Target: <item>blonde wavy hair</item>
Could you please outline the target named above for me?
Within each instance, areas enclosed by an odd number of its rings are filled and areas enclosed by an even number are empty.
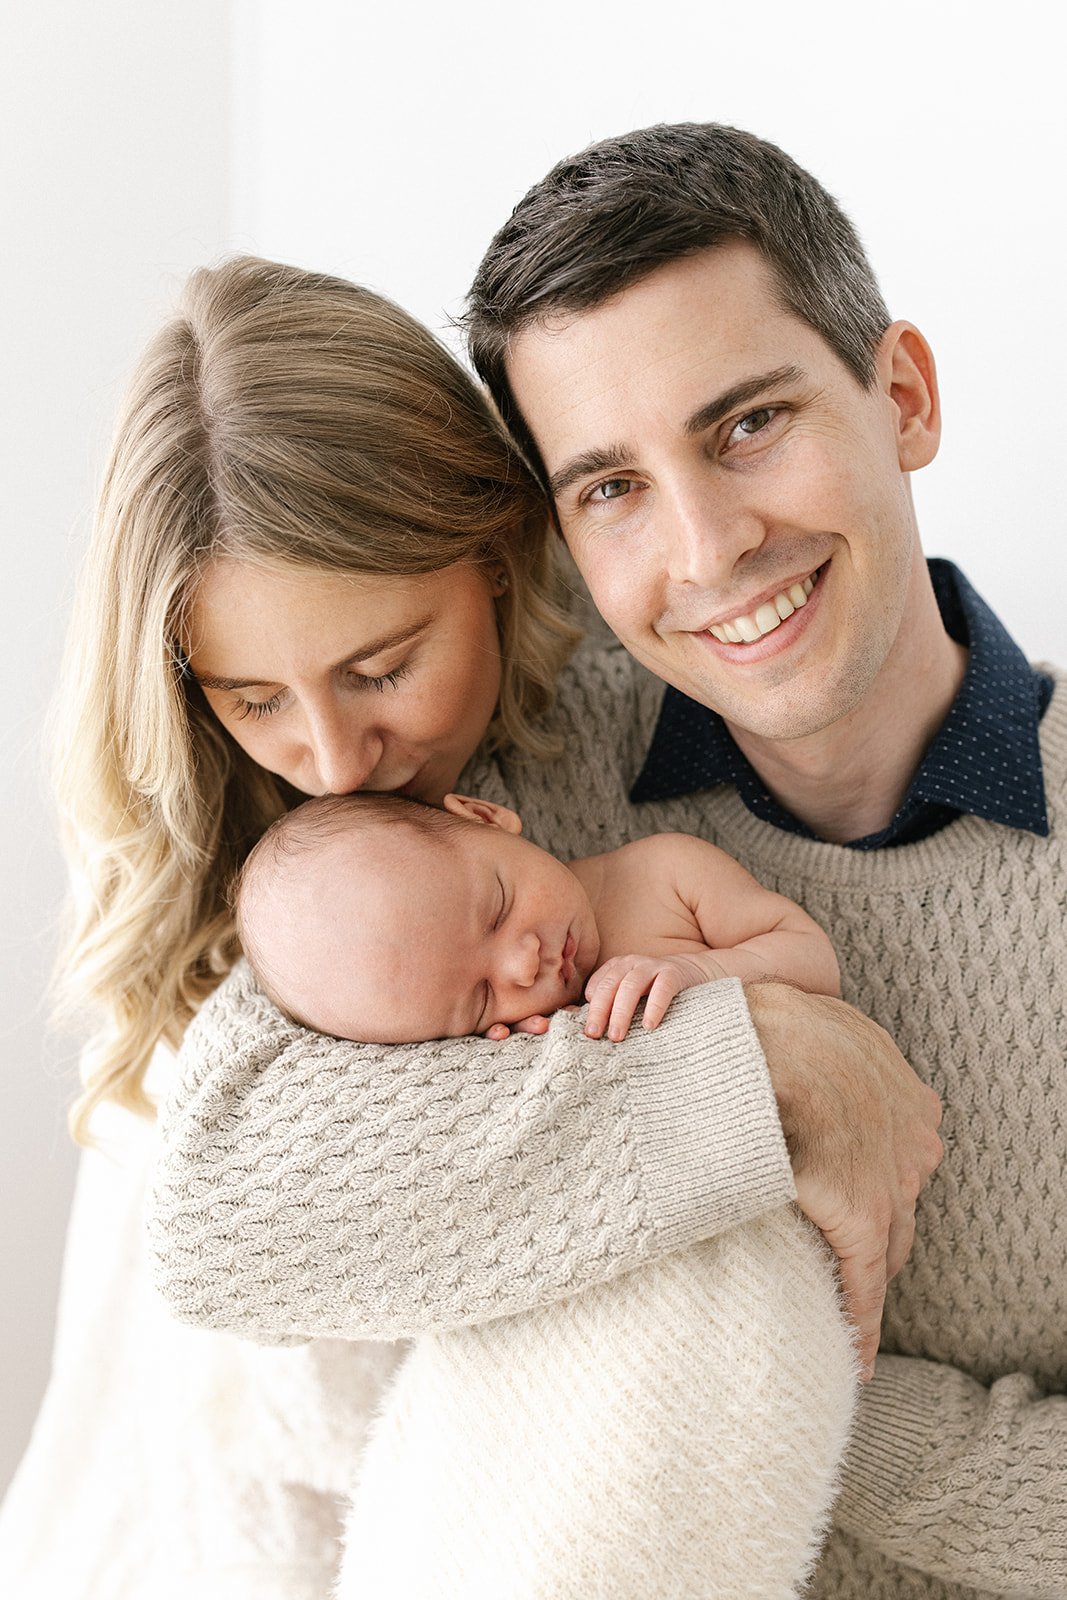
[[[557,673],[576,636],[564,606],[545,499],[474,382],[425,328],[384,298],[344,281],[244,256],[191,276],[177,314],[153,340],[136,370],[117,428],[76,606],[56,712],[56,788],[72,883],[69,929],[57,974],[58,1011],[67,1017],[88,1007],[101,1021],[82,1058],[83,1091],[69,1114],[73,1138],[87,1143],[90,1112],[105,1098],[151,1115],[142,1079],[157,1041],[177,1044],[193,1012],[240,955],[226,891],[254,841],[296,796],[242,752],[214,717],[183,663],[181,620],[206,562],[217,556],[365,574],[420,574],[463,562],[507,573],[496,607],[503,659],[502,688],[488,740],[546,759],[556,748],[542,724]]]

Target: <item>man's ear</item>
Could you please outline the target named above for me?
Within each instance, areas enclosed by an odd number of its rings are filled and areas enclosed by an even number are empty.
[[[926,340],[914,325],[899,321],[891,324],[882,337],[876,353],[878,381],[894,407],[898,460],[902,471],[913,471],[927,465],[936,455],[940,440],[941,424],[939,393],[934,356]]]
[[[521,820],[517,813],[509,808],[486,800],[449,793],[443,799],[443,808],[452,814],[476,822],[486,824],[515,835],[521,834],[522,828]]]

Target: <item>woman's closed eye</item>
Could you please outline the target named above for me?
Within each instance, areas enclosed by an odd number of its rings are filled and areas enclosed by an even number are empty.
[[[373,690],[381,693],[389,689],[395,689],[410,674],[410,666],[406,662],[387,673],[376,675],[354,672],[348,674],[348,685],[358,692]],[[240,721],[249,718],[261,720],[275,714],[281,707],[285,699],[285,691],[280,690],[264,701],[250,701],[239,696],[234,702],[233,713]]]
[[[249,701],[243,698],[237,698],[234,707],[234,715],[241,720],[251,718],[256,721],[269,716],[279,709],[284,697],[284,693],[279,691],[268,699],[261,702]]]
[[[352,686],[357,689],[373,689],[383,693],[387,688],[397,688],[399,683],[409,675],[410,669],[406,664],[396,668],[390,672],[376,676],[359,673],[355,673],[351,675]]]

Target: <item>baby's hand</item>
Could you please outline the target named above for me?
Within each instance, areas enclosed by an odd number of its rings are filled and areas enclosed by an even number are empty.
[[[718,975],[709,963],[701,963],[690,957],[649,957],[632,955],[612,958],[594,972],[586,985],[586,997],[590,1004],[585,1030],[588,1037],[600,1038],[606,1030],[609,1039],[618,1043],[625,1037],[639,1000],[647,995],[642,1025],[650,1030],[661,1022],[673,998],[684,989],[709,981]]]
[[[543,1015],[535,1015],[509,1025],[504,1023],[495,1023],[485,1031],[483,1037],[498,1043],[508,1038],[512,1032],[518,1033],[541,1034],[548,1030],[549,1018]]]
[[[483,1037],[494,1042],[500,1042],[507,1039],[512,1032],[538,1035],[546,1032],[549,1026],[549,1017],[538,1013],[513,1024],[497,1023],[485,1030]],[[561,1009],[575,1011],[579,1008],[574,1005],[569,1005]]]

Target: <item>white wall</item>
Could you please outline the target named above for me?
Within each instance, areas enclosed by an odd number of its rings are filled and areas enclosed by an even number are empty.
[[[0,1030],[0,1153],[3,1204],[0,1326],[0,1493],[21,1454],[46,1377],[62,1237],[76,1158],[65,1131],[65,1108],[72,1095],[76,1045],[46,1032],[43,992],[54,949],[54,924],[63,881],[39,758],[39,733],[57,662],[72,579],[124,374],[180,275],[225,247],[229,200],[229,6],[216,0],[185,0],[177,7],[154,0],[37,0],[6,20],[0,103],[0,295],[4,324],[0,387],[3,502],[3,665],[0,707],[7,764],[0,835],[2,1026]]]
[[[1047,35],[1058,10],[1049,2],[983,8],[960,0],[862,5],[853,0],[640,0],[549,0],[535,8],[482,0],[426,10],[321,0],[297,7],[282,0],[242,1],[238,13],[245,69],[236,108],[240,142],[237,231],[260,252],[339,272],[383,289],[438,329],[459,307],[485,244],[523,192],[560,157],[597,138],[660,120],[716,120],[746,127],[781,144],[825,183],[859,224],[894,315],[910,317],[928,334],[939,357],[947,421],[942,455],[915,483],[927,550],[959,559],[1032,654],[1067,658],[1067,637],[1055,581],[1067,579],[1059,498],[1067,404],[1060,375],[1065,343],[1063,274],[1065,121],[1060,53]]]
[[[234,246],[352,275],[389,292],[438,329],[458,307],[484,245],[520,194],[560,156],[598,137],[657,120],[712,119],[737,123],[779,141],[839,195],[862,229],[894,312],[919,322],[940,354],[947,432],[942,457],[916,484],[929,549],[960,558],[1032,653],[1067,658],[1058,587],[1067,577],[1059,507],[1064,408],[1063,212],[1064,114],[1057,52],[1044,35],[1056,8],[1023,0],[995,12],[957,0],[862,6],[853,1],[549,1],[536,8],[473,0],[449,7],[355,6],[348,0],[239,0],[232,59],[226,0],[35,0],[7,30],[0,101],[0,282],[5,319],[3,376],[4,732],[9,758],[2,835],[4,1025],[0,1112],[4,1197],[0,1489],[21,1449],[45,1374],[62,1226],[74,1162],[61,1124],[73,1051],[44,1036],[41,999],[61,874],[35,769],[35,746],[92,489],[123,374],[178,275]]]

